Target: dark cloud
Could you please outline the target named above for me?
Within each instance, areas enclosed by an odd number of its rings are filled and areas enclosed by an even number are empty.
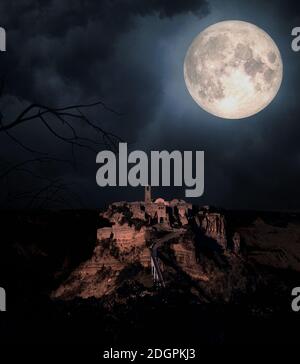
[[[121,118],[99,109],[90,111],[90,117],[105,127],[117,133],[129,142],[135,142],[132,147],[147,149],[205,150],[205,196],[196,202],[217,204],[225,207],[291,209],[299,208],[297,198],[300,173],[299,115],[300,109],[298,98],[300,90],[299,54],[291,51],[291,29],[296,26],[300,11],[298,2],[274,0],[271,7],[266,1],[241,2],[237,0],[211,0],[211,7],[205,0],[144,0],[63,1],[59,0],[20,0],[0,2],[0,25],[7,29],[7,52],[0,54],[0,70],[6,81],[5,92],[13,96],[13,107],[1,106],[1,110],[6,118],[29,103],[34,101],[51,105],[64,105],[75,102],[92,101],[100,98],[124,114]],[[252,22],[269,32],[279,46],[284,61],[284,79],[279,93],[271,105],[259,114],[241,121],[222,120],[209,115],[197,106],[186,91],[182,75],[182,64],[185,53],[193,38],[207,25],[226,19],[238,19]],[[75,151],[79,167],[75,170],[66,169],[63,165],[52,165],[47,170],[48,175],[62,178],[69,183],[73,182],[80,186],[76,191],[88,206],[98,206],[107,201],[127,198],[132,199],[142,196],[142,191],[137,189],[98,189],[95,182],[95,156],[79,151]],[[48,132],[35,123],[14,132],[25,141],[39,149],[55,152],[61,157],[69,157],[70,149],[50,137]],[[1,134],[1,159],[22,160],[30,157],[8,138]],[[158,190],[166,197],[183,197],[183,189],[169,189]],[[30,182],[21,179],[25,176],[18,176],[17,184]]]
[[[206,15],[208,11],[208,3],[204,0],[169,1],[165,0],[105,0],[101,1],[93,0],[74,1],[68,0],[20,0],[18,1],[5,1],[0,4],[1,23],[6,29],[8,33],[8,51],[7,56],[1,58],[1,69],[9,75],[8,85],[10,92],[26,99],[30,97],[35,98],[40,95],[38,87],[34,82],[30,81],[30,88],[24,87],[37,72],[42,73],[40,77],[47,77],[49,69],[63,80],[77,81],[86,89],[92,80],[88,70],[99,62],[107,61],[114,51],[119,37],[134,27],[135,16],[157,15],[162,18],[175,16],[184,13],[190,13],[200,17]],[[13,76],[18,82],[12,81]]]
[[[173,18],[183,14],[191,14],[199,19],[208,13],[208,3],[204,0],[171,1],[161,0],[106,0],[102,1],[90,0],[73,1],[69,0],[20,0],[0,2],[1,25],[7,29],[7,52],[1,54],[0,61],[1,76],[5,81],[4,93],[13,97],[15,102],[9,114],[5,99],[1,106],[5,122],[29,103],[34,102],[51,106],[58,106],[92,101],[100,99],[123,113],[124,117],[118,118],[100,109],[92,110],[89,116],[106,128],[113,131],[130,142],[135,141],[142,128],[152,121],[152,117],[158,107],[162,91],[162,81],[157,71],[159,63],[155,49],[160,41],[150,34],[149,38],[154,43],[144,46],[141,40],[138,46],[136,40],[123,40],[127,34],[132,33],[141,19],[152,17],[159,19]],[[49,150],[62,158],[66,156],[66,146],[46,134],[36,122],[25,128],[19,128],[13,132],[36,150]],[[78,162],[85,166],[79,170],[70,172],[65,171],[59,177],[84,184],[94,184],[94,156],[88,156],[81,150],[77,155]],[[1,135],[3,158],[12,162],[29,158],[12,140]],[[136,59],[135,52],[142,52],[145,59]],[[157,61],[157,68],[152,68]],[[155,53],[156,59],[151,59]],[[20,181],[26,185],[27,181]]]
[[[145,90],[159,98],[159,89],[153,75],[144,73],[138,64],[135,69],[130,67],[127,55],[134,51],[134,44],[128,45],[117,60],[113,58],[121,38],[135,27],[136,18],[155,15],[161,18],[173,17],[179,14],[188,13],[201,17],[208,13],[208,5],[206,0],[169,1],[163,0],[106,0],[102,1],[92,0],[73,1],[69,0],[21,0],[17,1],[5,1],[0,3],[1,25],[7,29],[8,42],[8,52],[0,57],[0,69],[6,83],[5,92],[26,101],[58,105],[100,98],[117,105],[128,118],[127,122],[132,122],[135,131],[135,118],[132,114],[138,102],[140,110],[148,110],[147,99],[140,94]]]

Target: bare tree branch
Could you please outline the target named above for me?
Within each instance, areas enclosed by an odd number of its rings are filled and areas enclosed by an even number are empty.
[[[11,186],[9,177],[15,173],[25,173],[34,179],[46,182],[43,186],[33,188],[29,191],[21,191],[18,185],[17,191],[12,194],[7,195],[9,203],[18,200],[25,200],[28,202],[27,207],[31,208],[38,206],[44,208],[47,204],[64,206],[65,205],[71,206],[68,199],[83,206],[82,202],[77,194],[70,189],[70,184],[65,184],[56,178],[52,179],[42,174],[35,171],[36,163],[68,163],[71,167],[76,168],[75,151],[76,148],[83,148],[89,151],[98,152],[97,147],[104,147],[118,151],[118,143],[123,141],[120,137],[113,133],[107,131],[97,123],[91,121],[83,111],[83,110],[98,106],[109,112],[119,116],[122,114],[114,110],[101,101],[98,101],[93,103],[73,105],[55,108],[50,107],[36,103],[29,104],[23,111],[19,113],[15,119],[8,122],[4,121],[3,115],[0,111],[0,132],[5,133],[14,143],[27,152],[31,153],[34,157],[7,167],[0,174],[0,180],[7,184],[8,188]],[[13,129],[31,122],[38,122],[45,127],[52,136],[63,143],[70,145],[73,162],[66,160],[50,156],[47,152],[39,151],[34,148],[30,147],[22,140],[11,133]],[[82,134],[79,128],[83,125],[88,127],[96,137],[90,138]],[[0,83],[0,98],[3,92],[4,82]],[[45,155],[40,157],[37,155]]]
[[[44,157],[40,158],[37,158],[29,160],[26,160],[22,162],[16,164],[10,167],[0,175],[0,179],[2,179],[7,176],[11,173],[28,164],[39,162],[47,162],[52,161],[70,164],[70,161],[56,158],[48,157]]]
[[[16,126],[21,124],[38,118],[40,114],[44,115],[47,114],[52,114],[58,117],[63,116],[68,116],[79,117],[78,115],[70,113],[65,113],[65,111],[72,110],[78,110],[84,108],[89,108],[100,105],[105,109],[115,114],[120,116],[122,114],[106,106],[101,100],[97,102],[88,104],[81,104],[58,108],[51,108],[46,106],[33,103],[27,107],[19,114],[15,120],[8,123],[0,127],[0,132],[4,130],[8,130]],[[38,110],[34,114],[27,116],[31,111],[36,109]],[[42,113],[39,111],[43,109]]]

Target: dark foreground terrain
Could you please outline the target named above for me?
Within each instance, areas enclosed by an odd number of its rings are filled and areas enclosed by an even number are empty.
[[[217,251],[203,250],[200,262],[215,274],[216,279],[196,285],[190,278],[170,264],[165,273],[170,279],[166,289],[153,288],[146,278],[151,273],[135,264],[124,271],[119,279],[119,285],[113,293],[100,299],[95,298],[64,300],[51,300],[50,295],[70,274],[80,263],[88,259],[93,253],[96,230],[101,224],[97,211],[33,211],[29,212],[1,211],[0,274],[0,286],[7,290],[7,312],[0,315],[0,339],[2,343],[43,344],[51,342],[60,344],[91,343],[104,347],[131,345],[144,346],[198,347],[204,344],[297,344],[299,339],[300,314],[291,310],[291,289],[300,285],[300,213],[278,213],[231,211],[224,212],[227,220],[227,228],[239,232],[241,236],[241,256],[233,260],[222,256]],[[168,248],[160,253],[168,260]]]

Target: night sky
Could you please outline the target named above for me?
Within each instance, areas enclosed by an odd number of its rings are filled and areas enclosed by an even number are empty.
[[[300,2],[285,1],[197,0],[102,0],[35,0],[1,1],[0,5],[0,25],[7,30],[7,52],[0,53],[0,77],[4,85],[0,105],[0,117],[3,124],[10,122],[31,102],[54,107],[93,102],[101,100],[119,114],[98,106],[85,110],[89,119],[128,142],[131,149],[154,150],[205,150],[205,191],[202,197],[189,200],[196,204],[210,204],[226,208],[278,210],[299,209],[300,151],[300,54],[291,50],[292,28],[300,25]],[[239,120],[221,119],[207,113],[194,102],[186,88],[183,76],[183,63],[186,51],[196,35],[206,27],[221,20],[239,20],[248,21],[262,28],[273,38],[280,50],[284,68],[283,81],[278,94],[271,104],[257,115]],[[100,207],[115,200],[133,200],[143,198],[143,188],[99,188],[96,184],[96,153],[82,148],[74,148],[58,139],[37,119],[9,130],[11,134],[0,132],[0,172],[1,196],[2,207]],[[184,188],[179,188],[155,188],[153,194],[169,199],[175,197],[184,198]],[[72,165],[58,160],[34,162],[10,173],[4,173],[11,167],[21,162],[47,156],[53,158],[73,161]],[[96,134],[80,120],[76,126],[83,135],[93,138]],[[49,123],[59,132],[65,132],[60,122],[50,118]],[[47,192],[48,200],[43,200],[43,187]],[[54,180],[51,189],[44,187]],[[57,183],[64,187],[54,191]]]

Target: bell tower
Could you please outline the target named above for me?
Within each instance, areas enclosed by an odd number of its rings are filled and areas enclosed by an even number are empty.
[[[150,203],[152,202],[151,197],[151,186],[145,186],[145,203]]]

